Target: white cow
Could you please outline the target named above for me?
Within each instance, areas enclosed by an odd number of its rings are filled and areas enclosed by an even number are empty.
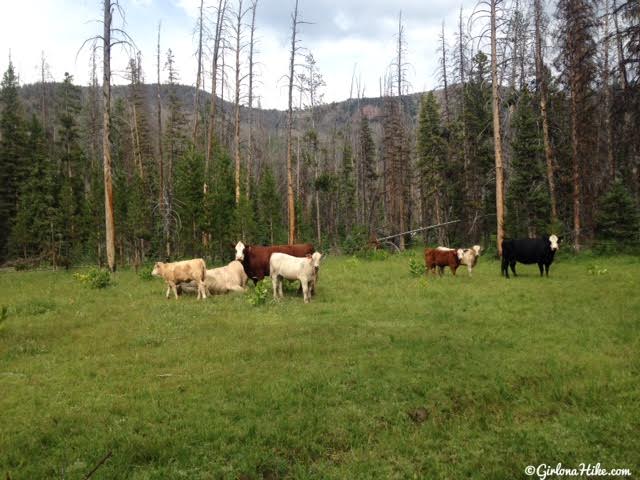
[[[225,294],[229,292],[244,292],[248,279],[241,262],[234,260],[227,265],[222,267],[207,270],[204,281],[206,289],[210,295]],[[179,285],[180,291],[186,293],[194,293],[197,289],[197,285],[194,281],[189,283],[183,283]]]
[[[437,249],[443,251],[456,251],[457,256],[461,263],[459,264],[466,265],[468,270],[469,276],[472,276],[472,271],[476,264],[481,251],[482,247],[478,245],[474,245],[473,247],[464,249],[461,248],[455,249],[447,247],[439,246],[438,245]]]
[[[466,249],[457,249],[458,257],[462,265],[467,265],[468,272],[470,277],[472,276],[472,271],[476,264],[481,251],[482,247],[478,245],[474,245],[473,247]]]
[[[270,275],[272,279],[274,299],[283,298],[283,279],[294,280],[300,280],[302,288],[305,303],[309,303],[311,295],[311,291],[314,286],[322,255],[320,252],[316,252],[309,256],[303,257],[294,257],[290,255],[276,252],[271,254],[270,261]]]
[[[204,279],[205,279],[206,265],[203,258],[195,259],[170,263],[157,262],[154,267],[151,275],[162,277],[166,282],[168,286],[165,298],[169,298],[171,290],[173,290],[176,300],[178,299],[177,284],[184,282],[196,281],[198,291],[198,299],[207,297]]]

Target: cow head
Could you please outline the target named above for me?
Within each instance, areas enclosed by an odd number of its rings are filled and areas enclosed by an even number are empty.
[[[245,246],[242,241],[239,241],[235,246],[235,259],[240,261],[244,261]]]
[[[319,270],[321,258],[322,258],[322,254],[321,253],[316,251],[311,255],[312,263],[315,273]]]
[[[159,276],[161,275],[161,271],[163,264],[162,262],[156,262],[153,269],[151,273],[154,276]]]
[[[463,249],[458,249],[456,250],[457,258],[460,260],[462,260],[464,256],[465,252],[465,250]]]
[[[478,245],[474,245],[471,249],[471,250],[475,251],[476,256],[479,256],[481,252],[482,248],[482,247]]]
[[[556,252],[559,248],[560,239],[555,235],[550,235],[548,238],[550,245],[551,250]]]

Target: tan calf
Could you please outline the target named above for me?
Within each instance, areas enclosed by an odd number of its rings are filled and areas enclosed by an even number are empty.
[[[187,282],[196,281],[198,288],[198,299],[207,297],[205,283],[206,264],[203,258],[195,259],[170,263],[157,262],[154,267],[151,275],[162,277],[166,282],[168,286],[165,298],[169,298],[172,289],[177,301],[178,295],[176,285],[183,282]]]

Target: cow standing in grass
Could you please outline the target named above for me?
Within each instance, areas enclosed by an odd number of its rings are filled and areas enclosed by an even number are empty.
[[[515,268],[516,262],[527,264],[533,264],[537,262],[541,277],[545,271],[548,278],[549,272],[549,268],[553,261],[556,252],[559,248],[560,238],[555,235],[545,236],[540,238],[512,239],[505,239],[502,243],[502,256],[501,273],[507,278],[509,278],[508,268],[510,267],[514,276],[517,276]]]
[[[440,275],[443,275],[444,269],[448,265],[454,277],[457,269],[460,264],[460,260],[456,251],[456,250],[444,247],[437,248],[426,248],[424,253],[426,269],[426,274],[430,271],[435,275],[437,266]]]
[[[275,252],[271,254],[270,261],[270,274],[272,281],[274,299],[283,298],[283,279],[294,280],[300,280],[303,292],[304,302],[309,303],[317,274],[319,270],[320,262],[322,256],[320,252],[316,252],[311,255],[301,258],[282,253]]]
[[[168,286],[166,294],[167,300],[172,290],[176,300],[178,299],[177,284],[185,282],[195,281],[198,289],[198,299],[204,299],[207,297],[205,283],[206,265],[203,258],[195,259],[170,263],[157,262],[154,267],[151,275],[162,277],[166,282]]]
[[[464,249],[458,249],[457,254],[461,265],[466,265],[470,278],[472,275],[472,271],[476,264],[481,251],[482,247],[478,245],[474,245],[473,247]]]
[[[313,254],[315,250],[312,244],[308,243],[303,244],[266,246],[246,245],[240,241],[235,245],[235,259],[241,262],[248,277],[256,284],[266,276],[269,276],[269,263],[272,253],[284,253],[296,257],[302,257]]]

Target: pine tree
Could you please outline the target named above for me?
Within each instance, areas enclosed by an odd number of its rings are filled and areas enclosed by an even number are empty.
[[[355,196],[356,190],[355,186],[354,171],[352,149],[349,141],[346,141],[343,148],[342,159],[342,165],[340,173],[340,185],[339,183],[340,205],[339,209],[342,213],[342,219],[343,235],[347,234],[352,228],[355,222],[355,212],[356,200]]]
[[[25,126],[23,118],[23,108],[18,95],[18,81],[13,64],[9,59],[9,64],[0,85],[0,237],[0,260],[5,259],[7,252],[7,244],[12,223],[16,212],[19,192],[28,172],[29,167],[25,160]]]
[[[420,191],[422,211],[423,216],[422,221],[425,225],[431,222],[441,224],[444,219],[444,184],[442,176],[445,167],[446,145],[439,109],[433,91],[422,96],[417,137],[417,165],[420,177]],[[440,244],[444,243],[443,231],[439,228],[438,232],[439,236],[438,240]],[[431,208],[433,213],[430,218],[427,213]]]
[[[515,134],[511,145],[512,151],[512,176],[507,197],[507,233],[513,237],[533,237],[546,232],[550,217],[550,203],[542,161],[542,141],[533,108],[532,98],[526,87],[520,96],[518,106],[513,123]]]
[[[636,245],[640,237],[640,217],[638,211],[638,207],[634,202],[632,197],[622,182],[618,181],[611,185],[610,189],[602,198],[599,203],[599,208],[596,218],[596,235],[599,240],[608,241],[612,241],[621,247],[625,246]]]
[[[282,200],[277,190],[276,182],[272,170],[270,166],[264,166],[258,187],[258,219],[259,231],[258,242],[262,244],[277,244],[286,240],[286,235],[282,223]]]
[[[368,118],[362,114],[361,118],[359,138],[361,159],[359,163],[361,171],[359,177],[361,184],[360,188],[363,216],[363,224],[367,226],[370,231],[373,229],[373,213],[376,209],[375,206],[376,200],[375,183],[378,177],[376,170],[376,151]]]
[[[180,237],[182,245],[182,253],[191,256],[196,256],[201,251],[202,225],[208,215],[217,214],[217,211],[210,212],[208,208],[206,217],[203,207],[203,193],[202,186],[204,182],[204,157],[191,146],[178,161],[175,168],[174,187],[175,209],[180,219],[181,227]]]
[[[226,260],[229,244],[234,244],[238,241],[236,229],[236,212],[234,181],[234,172],[231,158],[228,151],[216,146],[212,153],[212,163],[210,171],[210,177],[206,179],[209,187],[204,199],[203,227],[211,240],[210,250],[214,257]]]
[[[28,176],[21,189],[15,221],[12,228],[10,241],[12,253],[27,258],[34,256],[43,256],[51,252],[51,222],[56,210],[55,173],[52,165],[46,154],[46,139],[41,125],[36,116],[34,115],[29,125],[26,150],[29,154],[28,161],[31,167]]]

